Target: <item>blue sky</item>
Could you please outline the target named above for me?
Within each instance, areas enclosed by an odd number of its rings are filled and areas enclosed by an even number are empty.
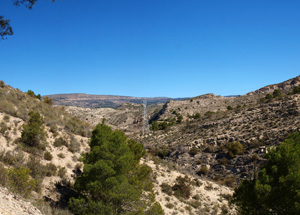
[[[0,0],[0,15],[10,19],[14,30],[14,35],[0,42],[0,78],[10,85],[23,91],[30,89],[43,95],[62,93],[79,93],[121,95],[144,97],[164,96],[173,97],[190,97],[213,92],[218,95],[241,95],[269,84],[281,82],[300,75],[300,1],[279,0],[139,0],[63,0],[52,3],[48,0],[39,0],[33,9],[29,10],[24,7],[14,7],[11,0]]]

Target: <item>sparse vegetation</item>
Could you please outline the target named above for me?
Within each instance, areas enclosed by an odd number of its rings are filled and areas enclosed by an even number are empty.
[[[22,196],[27,197],[30,195],[31,191],[35,190],[37,185],[36,181],[30,177],[31,170],[22,166],[18,168],[11,167],[7,169],[6,170],[2,164],[0,164],[0,183],[3,185],[7,186],[9,190]]]
[[[53,157],[51,153],[47,151],[45,152],[44,153],[44,159],[50,161],[51,161]]]

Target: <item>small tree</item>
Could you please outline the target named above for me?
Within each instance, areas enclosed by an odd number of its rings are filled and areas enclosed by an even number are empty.
[[[144,189],[151,183],[148,179],[151,170],[146,166],[139,164],[140,159],[145,153],[143,146],[135,141],[127,139],[124,133],[118,130],[114,131],[103,123],[96,126],[92,133],[90,144],[91,150],[83,156],[84,167],[83,168],[83,174],[76,179],[75,188],[79,194],[79,198],[70,198],[69,205],[74,214],[110,214],[114,215],[121,214],[142,214],[146,211],[146,207],[141,198]],[[154,204],[148,208],[155,210],[159,210],[158,206]]]
[[[299,94],[300,92],[300,86],[295,86],[293,89],[293,94]]]
[[[28,123],[23,125],[23,129],[21,137],[21,141],[27,145],[33,147],[35,147],[40,148],[41,144],[41,140],[42,142],[45,138],[45,132],[43,128],[43,123],[44,123],[43,119],[38,112],[30,112],[29,114],[30,118]]]
[[[44,103],[46,104],[53,105],[53,100],[50,98],[46,96],[44,98]]]
[[[273,97],[276,98],[277,97],[281,97],[281,94],[282,96],[281,90],[277,89],[273,91]]]
[[[227,110],[233,110],[232,106],[227,106]]]
[[[151,125],[151,130],[155,131],[160,129],[159,128],[157,121],[153,121]]]
[[[178,176],[176,179],[176,183],[173,187],[173,189],[175,193],[176,196],[181,197],[188,199],[190,197],[192,188],[191,183],[191,181],[189,177],[188,176],[182,177],[183,176]]]

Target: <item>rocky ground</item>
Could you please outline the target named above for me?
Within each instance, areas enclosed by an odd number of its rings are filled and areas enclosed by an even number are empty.
[[[253,176],[254,160],[254,156],[258,155],[255,159],[257,164],[264,163],[263,154],[258,153],[259,147],[264,147],[275,146],[283,141],[290,132],[299,130],[300,123],[300,95],[289,95],[236,108],[232,110],[220,111],[210,115],[203,116],[199,119],[192,119],[177,125],[168,127],[166,130],[153,132],[146,136],[135,136],[139,141],[143,143],[148,150],[156,153],[162,150],[166,150],[167,154],[163,159],[177,163],[186,169],[190,169],[192,172],[199,173],[201,168],[205,166],[210,170],[208,174],[212,179],[218,176],[224,177],[235,176],[239,176],[236,178],[250,178]],[[233,158],[229,157],[226,147],[229,142],[240,142],[243,146],[245,151],[242,155],[238,155]]]
[[[42,213],[35,207],[30,203],[21,199],[21,198],[17,196],[12,194],[5,188],[0,187],[0,215],[42,215]]]
[[[183,174],[176,170],[176,166],[177,165],[173,166],[167,163],[159,163],[159,160],[153,159],[156,161],[150,160],[145,163],[152,168],[153,173],[154,183],[154,190],[156,195],[156,199],[161,205],[166,215],[195,214],[193,215],[200,214],[205,215],[216,214],[236,214],[235,209],[230,207],[228,204],[228,198],[233,194],[233,189],[230,188],[205,179],[199,179],[199,177],[195,177],[187,174]],[[173,194],[168,192],[164,191],[163,184],[167,184],[173,187],[176,182],[176,178],[181,177],[186,177],[190,178],[191,194],[189,198],[180,198]]]

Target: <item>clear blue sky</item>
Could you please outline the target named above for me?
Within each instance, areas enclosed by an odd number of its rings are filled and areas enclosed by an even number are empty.
[[[121,95],[144,97],[160,96],[177,97],[189,97],[209,93],[221,95],[244,94],[269,84],[281,82],[300,75],[300,0],[144,0],[63,0],[52,3],[48,0],[39,0],[33,9],[29,10],[24,7],[14,7],[11,0],[0,0],[0,15],[10,19],[15,34],[6,40],[0,42],[0,78],[10,85],[23,91],[30,89],[43,95],[62,93],[79,93]]]

